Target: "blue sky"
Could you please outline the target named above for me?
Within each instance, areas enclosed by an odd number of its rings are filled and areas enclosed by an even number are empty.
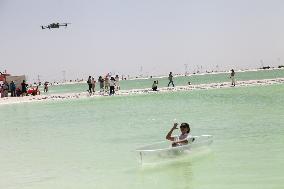
[[[216,65],[223,70],[261,67],[261,59],[264,65],[270,65],[274,66],[282,64],[284,44],[284,1],[278,0],[181,0],[174,1],[166,0],[77,0],[0,0],[0,70],[7,70],[15,75],[26,74],[32,82],[39,75],[42,80],[62,80],[64,70],[68,79],[85,78],[89,75],[97,76],[109,72],[124,74],[136,75],[141,73],[151,75],[166,74],[171,71],[175,73],[184,73],[186,63],[190,72],[198,69],[209,70],[216,69]],[[55,22],[68,22],[73,23],[65,29],[42,30],[39,26],[49,24]]]

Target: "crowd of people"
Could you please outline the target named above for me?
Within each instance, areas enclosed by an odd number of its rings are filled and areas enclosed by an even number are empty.
[[[32,87],[28,88],[28,85],[24,79],[21,84],[17,88],[15,81],[11,81],[9,84],[7,81],[4,81],[0,86],[0,90],[1,98],[6,97],[8,97],[10,92],[10,96],[13,97],[27,96],[29,94],[35,96],[40,94],[40,92],[38,88],[38,86],[34,87]]]
[[[100,93],[102,94],[109,93],[109,95],[114,95],[116,91],[120,89],[119,82],[119,78],[117,74],[115,77],[115,78],[108,75],[107,74],[104,78],[101,76],[99,76],[98,80],[100,87]],[[96,82],[94,78],[90,76],[89,77],[87,81],[89,88],[88,90],[90,94],[94,93],[95,92],[95,88]],[[173,78],[173,74],[171,71],[168,76],[168,79],[169,81],[167,86],[170,87],[170,84],[172,87],[176,87],[175,86]],[[234,86],[236,85],[235,80],[235,73],[234,69],[232,69],[229,78],[230,76],[231,81],[231,85]],[[154,91],[158,91],[158,85],[159,81],[158,80],[154,80],[152,86],[152,90]],[[191,85],[191,83],[192,82],[188,81],[188,85]]]
[[[110,95],[114,95],[116,90],[117,91],[120,90],[119,80],[119,76],[117,75],[114,77],[113,77],[108,74],[108,75],[104,76],[106,77],[99,76],[98,81],[100,90],[100,94],[110,93],[108,94]],[[87,81],[88,87],[88,93],[89,91],[90,95],[94,93],[95,93],[96,80],[91,76],[89,76]]]
[[[102,95],[106,94],[113,95],[114,95],[116,91],[120,90],[120,85],[119,83],[120,79],[118,75],[114,77],[108,74],[105,77],[99,76],[97,81],[91,76],[88,77],[87,81],[89,94],[91,95],[96,92],[95,91],[96,84],[98,81],[99,85],[99,93]],[[12,80],[9,84],[6,80],[0,84],[0,90],[1,98],[9,96],[9,92],[11,97],[15,97],[31,95],[38,95],[40,94],[40,90],[38,89],[38,85],[34,87],[30,86],[28,89],[28,85],[24,79],[21,84],[17,87],[16,83]],[[173,74],[171,71],[168,76],[169,81],[167,86],[170,87],[170,86],[175,87],[174,81],[173,78]],[[230,77],[231,81],[231,85],[234,86],[236,85],[235,78],[235,72],[232,68],[229,78]],[[158,91],[158,86],[159,80],[154,80],[152,86],[152,90],[154,91]],[[48,90],[49,82],[45,82],[43,85],[45,94],[47,91],[48,93]],[[191,85],[191,82],[188,82],[188,85]]]
[[[114,95],[116,90],[117,91],[120,90],[119,80],[119,76],[117,75],[114,77],[113,77],[108,74],[105,77],[99,76],[98,81],[100,90],[100,94],[105,94]],[[91,96],[95,91],[96,81],[93,76],[89,76],[87,80],[88,87],[88,91]],[[173,76],[172,72],[170,72],[168,77],[169,81],[168,86],[169,88],[170,84],[174,87]],[[157,91],[158,87],[158,80],[155,80],[152,85],[152,89],[153,91]]]

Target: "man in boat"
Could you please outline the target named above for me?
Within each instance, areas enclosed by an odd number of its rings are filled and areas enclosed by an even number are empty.
[[[172,146],[174,147],[188,144],[188,138],[191,138],[190,131],[190,127],[188,123],[182,123],[180,126],[180,128],[181,134],[177,137],[172,136],[172,132],[176,129],[177,129],[178,123],[174,123],[174,125],[171,130],[170,130],[166,136],[166,139],[172,141],[173,141]]]

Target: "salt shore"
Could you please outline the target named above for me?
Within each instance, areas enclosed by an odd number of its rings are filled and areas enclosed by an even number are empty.
[[[35,102],[50,101],[54,101],[70,99],[95,98],[106,97],[110,95],[106,94],[101,94],[100,92],[96,92],[90,96],[88,92],[82,92],[78,93],[74,93],[56,94],[46,94],[34,96],[16,97],[10,97],[0,98],[0,105],[15,104],[22,103]],[[121,90],[116,92],[115,96],[122,96],[142,94],[163,93],[181,91],[187,91],[207,89],[231,88],[232,87],[230,82],[225,82],[221,83],[211,83],[207,84],[189,85],[185,86],[167,87],[162,87],[158,88],[158,91],[154,91],[150,88],[141,89]],[[277,78],[273,79],[253,80],[241,81],[237,81],[237,82],[235,87],[241,87],[256,86],[265,85],[280,84],[284,84],[284,78]],[[87,89],[87,84],[86,87]]]
[[[213,71],[211,72],[206,72],[194,73],[189,73],[185,76],[196,76],[211,75],[225,74],[229,74],[231,72],[229,71]],[[128,80],[140,80],[157,79],[168,78],[168,75],[152,75],[154,76],[140,77],[133,77],[133,76],[127,79]],[[243,69],[235,70],[235,72],[241,73],[250,72],[265,71],[282,70],[284,69],[282,68],[277,68],[263,69],[260,68],[256,69]],[[86,82],[86,80],[82,80],[84,81],[76,81],[68,82],[70,81],[64,82],[54,82],[51,84],[56,86],[59,85],[64,85],[81,84],[85,84]],[[175,73],[174,78],[180,77],[184,77],[185,75],[184,73],[182,74],[176,74]]]

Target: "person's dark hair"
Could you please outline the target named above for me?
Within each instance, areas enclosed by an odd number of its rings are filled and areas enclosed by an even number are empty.
[[[188,123],[182,123],[180,126],[180,128],[187,128],[188,130],[187,134],[188,133],[190,132],[190,127]]]

